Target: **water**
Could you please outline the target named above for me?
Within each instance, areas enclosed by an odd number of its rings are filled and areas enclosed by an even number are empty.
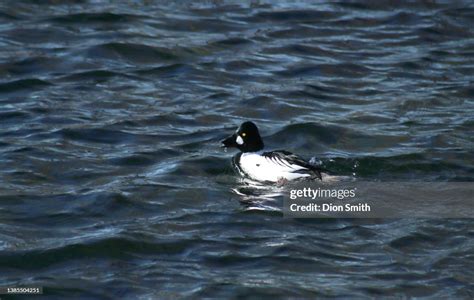
[[[7,1],[0,3],[0,282],[4,285],[44,286],[45,298],[90,299],[200,297],[385,297],[473,298],[474,294],[474,223],[471,219],[303,220],[282,219],[280,187],[251,187],[235,174],[230,163],[233,151],[224,152],[217,143],[245,119],[258,123],[268,148],[288,149],[308,158],[315,157],[334,175],[372,181],[474,181],[473,129],[474,89],[474,7],[471,2],[395,4],[281,2],[257,1],[158,2],[150,1]]]

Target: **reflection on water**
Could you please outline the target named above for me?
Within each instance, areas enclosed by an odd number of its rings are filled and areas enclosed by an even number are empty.
[[[313,187],[314,183],[323,187],[327,187],[337,183],[354,181],[356,177],[331,175],[326,173],[322,173],[323,180],[311,181],[306,181],[302,180],[298,181],[287,182],[268,183],[256,181],[246,177],[239,178],[235,186],[230,190],[238,196],[239,201],[246,210],[255,210],[282,211],[282,204],[284,196],[288,197],[290,189],[298,184],[304,184],[305,182],[312,185]]]
[[[270,210],[281,211],[281,200],[284,195],[285,189],[284,185],[262,183],[247,178],[243,178],[238,181],[238,185],[230,190],[234,193],[239,196],[240,203],[248,210]]]

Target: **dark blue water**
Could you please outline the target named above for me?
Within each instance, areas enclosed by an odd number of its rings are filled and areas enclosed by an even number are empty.
[[[211,297],[240,298],[285,297],[381,297],[474,298],[474,222],[470,219],[361,219],[283,219],[280,197],[244,184],[230,165],[232,153],[219,149],[219,140],[234,131],[240,122],[251,119],[258,124],[268,147],[291,150],[307,158],[317,157],[333,175],[371,181],[474,181],[474,7],[471,2],[420,1],[412,4],[353,2],[349,3],[292,1],[208,1],[204,2],[126,1],[5,1],[0,4],[0,281],[2,286],[43,286],[45,299],[149,299]]]

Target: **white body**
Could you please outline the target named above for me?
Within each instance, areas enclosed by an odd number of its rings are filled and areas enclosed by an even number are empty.
[[[242,171],[248,176],[255,180],[277,182],[281,180],[293,180],[311,176],[310,174],[300,173],[294,173],[292,172],[305,169],[304,167],[297,165],[288,163],[288,162],[277,158],[273,158],[262,156],[262,152],[250,152],[242,153],[239,164]]]

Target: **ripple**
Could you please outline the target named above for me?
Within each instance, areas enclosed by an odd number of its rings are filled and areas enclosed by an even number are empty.
[[[102,80],[108,80],[114,77],[127,77],[123,74],[118,72],[114,72],[106,70],[90,70],[92,71],[88,71],[71,74],[63,77],[62,80],[69,81],[95,80],[97,81]]]
[[[137,141],[138,136],[120,131],[116,130],[108,130],[100,128],[94,128],[90,129],[63,129],[55,133],[65,139],[71,140],[84,141],[96,143],[117,144],[128,143],[132,143]]]
[[[253,41],[243,38],[227,38],[229,39],[220,40],[215,43],[215,45],[226,46],[240,46],[253,43],[251,42]]]
[[[289,23],[293,22],[300,23],[308,23],[319,22],[322,20],[327,20],[335,18],[340,16],[343,14],[333,11],[328,11],[306,10],[284,10],[280,11],[276,11],[260,12],[251,17],[249,21],[257,22],[268,21]]]
[[[26,269],[38,269],[48,267],[55,264],[59,264],[65,261],[81,259],[82,258],[98,258],[109,257],[113,259],[126,259],[130,257],[130,253],[154,255],[169,255],[178,254],[185,250],[189,242],[178,241],[174,242],[153,243],[118,237],[103,239],[94,242],[68,245],[62,247],[38,251],[28,251],[21,254],[21,256],[13,252],[5,252],[0,255],[0,261],[5,268]]]
[[[60,59],[44,56],[42,57],[35,57],[13,62],[5,63],[0,65],[0,72],[4,72],[14,76],[25,76],[30,74],[37,75],[43,73],[51,72],[60,69],[62,61]]]
[[[123,59],[130,62],[143,64],[148,63],[156,63],[166,61],[175,60],[179,57],[169,49],[149,46],[141,44],[123,43],[108,43],[106,44],[99,45],[89,48],[87,51],[89,57],[115,60],[116,59]]]
[[[8,111],[6,112],[0,112],[0,122],[4,123],[13,122],[17,122],[30,116],[29,115],[29,114],[25,112],[17,111]]]
[[[336,76],[352,78],[355,75],[361,76],[365,76],[370,74],[370,69],[356,64],[349,64],[339,64],[335,65],[327,64],[321,64],[313,66],[308,66],[289,68],[291,69],[276,72],[276,74],[286,77],[311,76],[325,76],[329,77]]]
[[[27,92],[31,92],[31,90],[40,89],[44,87],[49,86],[52,84],[46,81],[34,78],[31,79],[27,79],[17,80],[5,83],[0,83],[0,93],[12,93],[24,91]]]
[[[185,74],[190,73],[196,70],[192,66],[185,64],[171,64],[169,65],[161,66],[153,68],[139,70],[136,73],[142,76],[155,76],[160,78],[167,77],[173,77],[178,76],[181,74]]]
[[[143,18],[143,16],[139,16],[130,14],[121,14],[101,12],[102,13],[85,13],[69,14],[62,16],[58,16],[53,18],[49,18],[49,21],[63,24],[80,23],[78,24],[87,23],[121,23],[132,22]]]

